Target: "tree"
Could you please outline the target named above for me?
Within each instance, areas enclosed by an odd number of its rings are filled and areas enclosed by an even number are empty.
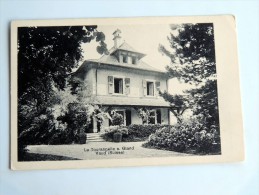
[[[215,52],[214,40],[213,23],[204,23],[200,24],[194,24],[172,25],[171,28],[173,32],[168,38],[172,51],[167,50],[163,45],[159,46],[160,51],[171,59],[171,64],[166,67],[168,72],[171,77],[175,77],[182,81],[186,82],[193,84],[198,84],[205,81],[211,77],[215,77],[216,73]]]
[[[188,91],[189,94],[191,99],[190,104],[192,106],[193,114],[198,115],[202,118],[206,126],[210,127],[212,125],[217,125],[218,127],[219,121],[218,101],[217,90],[217,84],[215,80],[207,80],[205,84],[198,88],[194,89]]]
[[[193,89],[185,91],[190,99],[188,104],[192,109],[195,115],[202,115],[207,126],[214,124],[218,124],[218,108],[217,93],[216,72],[215,51],[214,40],[213,23],[203,23],[201,24],[193,24],[171,25],[172,32],[168,38],[171,47],[170,51],[161,44],[159,48],[162,53],[171,59],[171,64],[166,67],[169,75],[178,79],[179,80],[193,85]],[[173,98],[176,98],[167,94],[162,94],[163,97],[171,103],[178,104],[178,108],[185,108],[183,101],[177,101]],[[185,98],[183,96],[178,96],[178,100]]]
[[[51,138],[53,132],[62,131],[68,128],[69,124],[60,122],[57,118],[77,109],[78,112],[88,110],[89,112],[90,106],[77,108],[78,98],[71,95],[71,88],[68,84],[68,79],[75,68],[78,67],[79,63],[82,58],[82,53],[81,44],[89,42],[93,40],[99,42],[99,46],[95,49],[101,54],[108,53],[105,42],[105,35],[97,30],[97,26],[60,26],[58,27],[19,27],[18,30],[18,131],[19,137],[18,144],[21,149],[27,144],[33,144],[31,142],[42,143]],[[79,113],[78,117],[87,117]],[[70,124],[71,128],[74,125]],[[85,124],[81,124],[83,127]]]
[[[85,132],[88,126],[91,122],[92,117],[94,117],[101,123],[103,122],[105,117],[109,117],[108,114],[103,111],[91,97],[87,97],[87,91],[88,86],[82,80],[78,86],[77,93],[72,95],[71,91],[71,87],[68,83],[63,90],[59,89],[54,86],[52,88],[52,95],[48,103],[48,107],[44,111],[40,112],[32,112],[32,114],[28,113],[30,107],[27,105],[21,105],[22,111],[23,111],[21,115],[26,123],[28,123],[28,118],[25,118],[26,114],[31,116],[29,125],[25,126],[22,131],[20,131],[18,139],[19,147],[19,151],[23,152],[24,147],[29,144],[31,145],[36,144],[58,144],[85,143],[86,139]],[[20,157],[24,154],[21,152]]]
[[[170,110],[174,115],[177,119],[177,122],[180,123],[182,122],[182,116],[183,114],[189,107],[187,98],[182,95],[172,95],[165,91],[166,92],[160,92],[160,96],[161,96],[167,101],[170,103]]]
[[[69,86],[70,90],[70,94],[74,94],[72,96],[76,97],[76,101],[71,102],[68,106],[67,112],[63,114],[63,118],[65,118],[65,122],[66,122],[71,125],[71,129],[72,129],[78,133],[86,132],[85,131],[86,129],[91,122],[92,118],[94,117],[101,125],[105,119],[110,117],[108,113],[103,110],[97,101],[96,100],[94,95],[93,97],[89,91],[89,86],[86,81],[73,77],[70,79],[72,86],[72,89],[70,84]],[[75,81],[76,83],[76,87],[74,86],[73,85]]]
[[[77,67],[79,62],[82,58],[82,50],[80,46],[83,43],[89,42],[95,39],[95,40],[101,44],[97,47],[97,50],[100,54],[107,53],[107,50],[105,42],[105,35],[101,32],[97,32],[97,26],[61,26],[57,27],[19,27],[18,30],[18,97],[20,101],[26,101],[30,97],[34,97],[37,101],[37,105],[40,106],[50,98],[51,85],[53,84],[60,89],[64,89],[67,76],[71,73],[73,69]]]

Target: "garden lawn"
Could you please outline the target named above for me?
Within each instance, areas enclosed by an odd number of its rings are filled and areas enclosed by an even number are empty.
[[[79,159],[63,156],[56,155],[44,154],[30,153],[26,152],[23,156],[19,157],[19,161],[52,161],[69,160],[79,160]]]

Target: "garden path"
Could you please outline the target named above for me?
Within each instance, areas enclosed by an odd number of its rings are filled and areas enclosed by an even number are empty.
[[[87,142],[86,144],[78,145],[80,144],[62,145],[31,145],[27,147],[29,153],[45,154],[56,155],[74,158],[87,160],[88,159],[119,159],[128,158],[159,157],[163,157],[186,156],[191,154],[180,153],[172,151],[153,149],[141,147],[144,142],[122,142],[118,143],[112,142]]]

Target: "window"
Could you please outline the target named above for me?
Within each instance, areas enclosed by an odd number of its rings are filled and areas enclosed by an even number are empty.
[[[123,118],[123,125],[126,125],[127,126],[131,124],[131,110],[117,110],[115,111],[118,115],[119,113]],[[109,121],[109,126],[114,125],[110,119]],[[111,111],[108,113],[112,116],[113,115]]]
[[[109,126],[116,125],[120,125],[118,124],[122,122],[123,125],[125,125],[125,111],[123,110],[118,110],[120,111],[116,110],[116,112],[114,109],[113,111],[109,111],[110,117],[111,115],[112,120],[109,120]],[[122,121],[116,117],[115,117],[116,115],[114,114],[118,114],[122,116]]]
[[[149,119],[149,124],[156,124],[156,112],[157,111],[153,110],[150,112]]]
[[[121,94],[123,94],[123,79],[121,78],[114,78],[114,93]]]
[[[125,111],[126,121],[126,126],[129,126],[131,123],[131,110],[127,110]]]
[[[143,96],[152,97],[156,96],[157,97],[158,97],[160,89],[160,81],[151,80],[147,80],[143,79],[142,81],[143,87]]]
[[[119,111],[116,111],[116,113],[121,115],[122,116],[123,126],[125,123],[125,111],[123,110]]]
[[[162,120],[161,113],[161,109],[157,109],[156,112],[157,123],[160,124],[161,124]]]
[[[130,78],[125,78],[122,76],[118,75],[116,76],[108,76],[108,94],[121,95],[129,95],[130,93]]]
[[[154,82],[151,82],[147,81],[147,96],[154,96]]]
[[[136,57],[132,57],[132,64],[136,64],[137,62],[137,61]]]
[[[150,110],[149,116],[148,117],[143,119],[143,124],[161,124],[161,110],[159,109],[155,110]]]
[[[127,56],[125,55],[123,55],[123,63],[127,63]]]

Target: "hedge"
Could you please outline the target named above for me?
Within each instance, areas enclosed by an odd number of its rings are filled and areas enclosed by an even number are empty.
[[[120,132],[122,135],[122,142],[128,142],[143,141],[147,140],[149,136],[157,130],[164,127],[169,127],[169,125],[153,124],[144,125],[140,124],[132,124],[128,126],[112,126],[106,129],[105,128],[105,133],[101,136],[107,141],[114,141],[114,139],[113,138],[115,133]]]

